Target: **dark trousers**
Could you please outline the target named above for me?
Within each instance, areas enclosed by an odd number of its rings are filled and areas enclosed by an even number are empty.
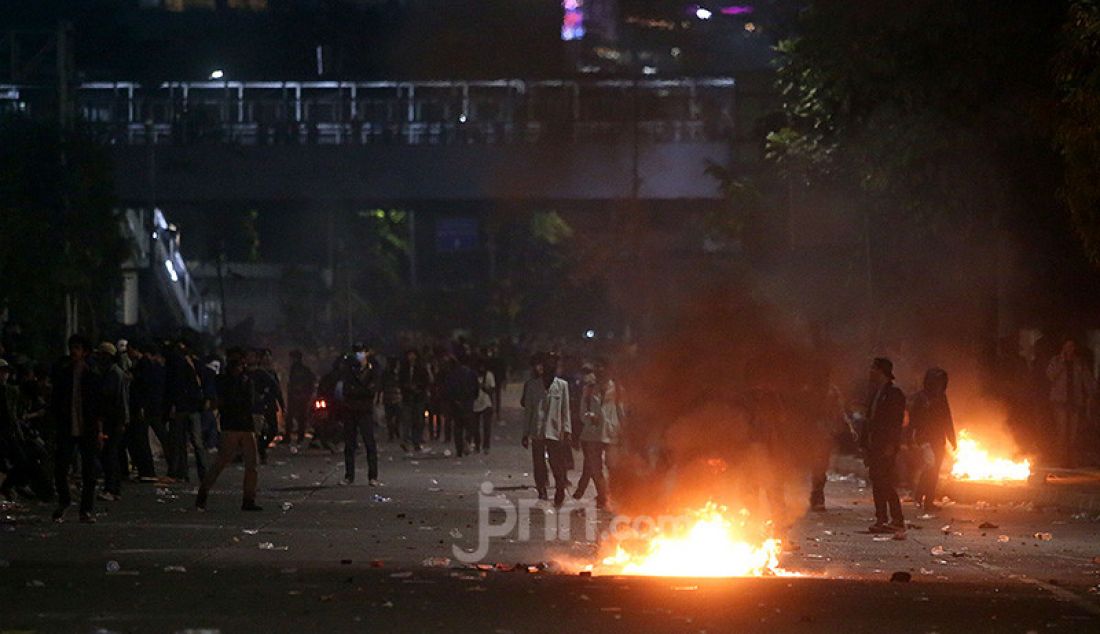
[[[582,473],[574,495],[579,500],[586,491],[589,480],[594,484],[597,494],[597,505],[603,507],[607,502],[607,484],[604,469],[605,453],[608,445],[602,442],[594,441],[582,441],[581,445],[583,457]]]
[[[455,455],[460,457],[466,454],[468,443],[472,441],[476,435],[474,415],[473,411],[464,407],[454,406],[451,418],[453,422],[453,434],[455,450]]]
[[[492,429],[494,418],[493,413],[493,409],[491,408],[474,414],[475,420],[474,428],[475,434],[474,436],[475,450],[479,451],[483,449],[487,451],[491,448]]]
[[[120,464],[123,468],[123,472],[128,474],[131,464],[137,469],[139,477],[155,477],[155,468],[151,448],[149,442],[149,427],[143,416],[134,416],[125,431],[123,443],[124,447],[124,455],[120,457]]]
[[[204,410],[201,414],[201,428],[204,447],[209,450],[218,447],[220,443],[217,416],[213,410]]]
[[[387,440],[390,441],[397,439],[403,440],[401,433],[402,406],[399,404],[389,404],[384,406],[386,420]]]
[[[919,476],[914,497],[919,504],[924,505],[934,502],[940,473],[946,452],[946,445],[941,442],[938,446],[933,445],[932,449],[933,455],[933,464],[924,466]]]
[[[288,400],[288,408],[285,419],[286,429],[286,439],[289,441],[292,435],[296,433],[299,444],[304,442],[306,430],[309,418],[309,412],[310,402],[308,398],[293,397]]]
[[[173,478],[181,480],[188,480],[189,471],[188,464],[188,445],[192,449],[195,455],[196,471],[200,481],[206,474],[206,451],[203,443],[201,425],[201,416],[199,412],[177,413],[170,422],[170,436],[173,447],[168,475]]]
[[[68,480],[68,474],[77,451],[80,455],[82,483],[80,509],[81,514],[92,514],[94,505],[98,451],[97,443],[94,438],[74,437],[64,434],[55,439],[57,444],[54,465],[54,477],[59,506],[66,507],[72,503]]]
[[[122,430],[118,430],[111,433],[104,442],[100,455],[100,462],[102,466],[105,492],[117,495],[121,494],[121,463],[120,456],[124,441],[124,434]]]
[[[541,498],[545,496],[548,484],[547,469],[547,456],[549,460],[550,470],[553,476],[555,489],[555,502],[559,504],[564,500],[565,490],[567,486],[567,457],[571,451],[567,444],[558,440],[542,439],[531,439],[530,443],[532,452],[533,470],[537,490]]]
[[[374,480],[378,478],[378,464],[377,447],[374,434],[374,421],[371,413],[363,412],[345,412],[343,421],[344,439],[345,477],[348,481],[353,481],[355,477],[355,456],[359,437],[361,436],[367,453],[368,469],[368,480]]]
[[[901,526],[905,525],[899,496],[896,489],[896,454],[871,456],[868,461],[868,465],[877,522],[883,524],[891,523]]]
[[[424,420],[425,402],[422,400],[410,400],[401,404],[402,432],[402,439],[407,443],[411,445],[413,449],[420,449],[423,440],[424,428]]]

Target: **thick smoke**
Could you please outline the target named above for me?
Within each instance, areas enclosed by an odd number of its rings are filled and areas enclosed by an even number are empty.
[[[755,516],[772,519],[779,525],[789,524],[804,510],[808,487],[808,465],[811,457],[824,446],[825,437],[807,414],[805,404],[812,381],[827,381],[828,369],[811,343],[810,333],[795,325],[782,311],[759,301],[747,285],[731,285],[708,292],[681,306],[670,330],[622,370],[631,412],[623,443],[610,468],[617,504],[624,513],[669,514],[700,507],[709,499],[735,509],[746,508]]]

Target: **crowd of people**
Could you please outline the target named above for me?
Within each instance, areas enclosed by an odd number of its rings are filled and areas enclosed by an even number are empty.
[[[68,341],[69,354],[49,368],[27,364],[15,368],[0,356],[0,464],[5,472],[0,495],[57,500],[54,520],[63,521],[71,504],[70,479],[80,475],[79,520],[94,523],[96,501],[119,502],[126,481],[155,483],[196,482],[196,507],[205,509],[210,490],[225,467],[235,460],[244,463],[242,511],[257,511],[258,465],[266,464],[270,448],[284,442],[292,455],[310,447],[336,452],[342,443],[345,485],[356,482],[358,443],[365,445],[368,486],[381,486],[376,427],[408,455],[430,450],[431,441],[444,444],[437,450],[454,457],[491,451],[494,423],[500,419],[502,392],[510,373],[522,374],[523,446],[531,451],[533,480],[539,499],[547,500],[552,479],[554,506],[561,506],[569,494],[580,500],[592,484],[598,509],[608,509],[611,494],[607,473],[619,454],[629,409],[624,387],[607,359],[594,355],[533,354],[527,369],[512,370],[495,344],[477,348],[461,338],[438,345],[405,345],[402,356],[382,356],[366,343],[357,343],[345,354],[337,354],[327,371],[317,374],[299,350],[290,351],[285,383],[270,349],[234,348],[202,357],[186,337],[169,342],[93,342],[77,334]],[[813,445],[802,466],[810,476],[810,508],[824,511],[826,476],[833,453],[846,445],[863,453],[877,513],[873,533],[903,533],[906,524],[898,489],[899,477],[910,481],[913,501],[928,511],[935,509],[938,479],[948,451],[957,441],[947,393],[948,374],[938,367],[927,370],[921,390],[908,397],[896,386],[892,362],[877,357],[870,368],[868,397],[861,403],[847,403],[826,372],[808,376],[794,393],[771,384],[765,365],[749,363],[738,400],[759,441],[781,461],[785,444],[773,432],[781,419],[797,419],[804,444]],[[1052,455],[1071,459],[1096,388],[1091,371],[1069,339],[1047,365],[1057,450]],[[569,476],[577,453],[583,461],[575,486]],[[158,473],[155,452],[163,455],[164,473]]]
[[[427,442],[442,442],[448,456],[490,452],[508,367],[495,344],[477,348],[461,339],[441,345],[407,346],[402,356],[384,357],[362,342],[336,357],[327,373],[316,374],[299,350],[290,351],[285,384],[270,350],[238,347],[202,357],[186,337],[167,342],[92,342],[79,334],[68,339],[69,354],[48,368],[26,364],[16,368],[0,357],[0,465],[5,474],[0,494],[46,500],[56,497],[55,521],[63,521],[71,504],[70,477],[80,474],[79,520],[94,523],[96,501],[118,502],[126,481],[166,484],[190,482],[198,483],[197,508],[205,509],[209,491],[225,467],[235,459],[244,463],[242,511],[256,511],[257,466],[266,464],[270,448],[284,442],[292,454],[312,446],[335,452],[342,443],[345,467],[343,484],[354,484],[359,441],[365,446],[368,486],[380,486],[375,425],[410,455],[427,450]],[[155,453],[163,455],[164,470],[158,474]]]

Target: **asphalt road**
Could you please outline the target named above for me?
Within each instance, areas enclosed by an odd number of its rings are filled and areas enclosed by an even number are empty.
[[[0,631],[91,632],[475,631],[480,632],[642,631],[697,632],[765,631],[882,632],[1100,632],[1100,523],[1094,518],[1007,504],[955,504],[928,518],[907,507],[914,525],[906,541],[879,541],[864,532],[870,518],[869,494],[855,477],[829,483],[830,511],[803,517],[792,533],[793,551],[784,554],[780,565],[800,576],[707,580],[579,576],[567,573],[466,569],[425,559],[454,556],[451,546],[474,547],[479,485],[491,481],[501,500],[531,499],[528,454],[515,445],[515,429],[504,424],[492,455],[454,459],[435,444],[433,453],[408,460],[395,446],[382,444],[382,488],[340,485],[342,458],[315,451],[291,456],[284,447],[274,450],[271,465],[260,469],[262,514],[239,512],[239,470],[227,469],[204,514],[195,510],[189,488],[129,484],[120,502],[98,504],[98,524],[50,523],[48,505],[7,506],[0,514]],[[570,539],[552,542],[505,537],[492,542],[487,563],[582,562],[593,558],[594,548],[577,524]],[[534,512],[531,534],[542,535],[542,512]],[[899,570],[912,574],[908,584],[888,581]]]

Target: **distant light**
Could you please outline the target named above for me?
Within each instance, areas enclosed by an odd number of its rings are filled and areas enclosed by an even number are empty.
[[[165,260],[164,264],[169,276],[173,282],[178,282],[179,278],[174,266],[171,260]]]
[[[744,26],[745,31],[750,32],[755,32],[757,28],[755,24],[752,22],[747,22]]]
[[[648,75],[653,75],[657,73],[657,68],[652,66],[644,66],[642,70],[643,70],[643,74]]]
[[[153,233],[152,231],[152,239],[155,240],[153,241],[158,240],[158,234],[155,230]]]
[[[464,113],[459,115],[458,119],[459,123],[466,123],[467,121],[467,115]]]
[[[734,6],[728,6],[720,9],[720,13],[727,15],[744,15],[754,13],[754,7],[750,5],[736,5]]]
[[[708,20],[712,17],[713,13],[709,10],[703,7],[698,7],[695,12],[695,16],[700,20]]]
[[[220,69],[216,69],[210,73],[210,80],[216,80],[224,78],[224,72]]]
[[[682,51],[679,47],[673,47],[671,50],[671,55],[673,58],[677,58],[681,55]]]
[[[596,331],[592,329],[588,329],[584,334],[585,339],[594,339],[596,336]]]

